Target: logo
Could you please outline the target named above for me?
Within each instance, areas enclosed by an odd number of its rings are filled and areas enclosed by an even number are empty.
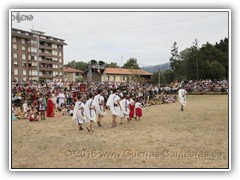
[[[33,20],[33,16],[31,15],[20,14],[19,11],[16,15],[12,15],[12,21],[17,21],[17,23],[19,23],[23,21],[32,21]]]

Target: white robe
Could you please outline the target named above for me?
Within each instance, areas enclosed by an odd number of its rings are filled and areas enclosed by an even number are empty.
[[[74,110],[73,111],[73,115],[72,119],[75,120],[76,120],[76,122],[78,125],[84,123],[86,119],[83,114],[82,109],[83,107],[83,110],[85,106],[83,102],[81,102],[77,101],[75,104]]]
[[[104,111],[103,102],[104,104],[104,99],[102,95],[101,97],[100,93],[98,96],[97,94],[94,98],[94,104],[95,106],[96,114],[98,114],[102,116],[103,116],[107,113]],[[103,105],[100,105],[101,104]]]
[[[180,104],[184,106],[186,105],[186,93],[187,93],[185,89],[180,89],[178,90],[179,100]]]
[[[107,106],[109,106],[111,111],[113,115],[118,116],[120,116],[120,107],[117,103],[119,99],[120,101],[120,97],[119,96],[115,94],[111,94],[108,99],[107,102]]]
[[[93,99],[90,99],[86,102],[84,110],[84,114],[86,118],[86,122],[94,121],[95,123],[96,119],[96,114],[95,109],[89,109],[94,107],[94,104]]]
[[[120,117],[124,117],[129,115],[129,104],[130,102],[126,99],[124,99],[120,101],[120,105],[122,110],[121,109],[121,113]]]
[[[58,103],[59,107],[61,107],[61,104],[64,104],[65,95],[62,93],[61,93],[58,95],[59,101]]]

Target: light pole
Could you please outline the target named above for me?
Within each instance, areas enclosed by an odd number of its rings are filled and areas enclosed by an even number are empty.
[[[158,75],[159,85],[159,89],[160,87],[160,71]]]

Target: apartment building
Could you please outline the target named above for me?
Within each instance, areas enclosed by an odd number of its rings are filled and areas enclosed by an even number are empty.
[[[20,82],[31,80],[44,81],[44,82],[51,81],[63,81],[64,79],[63,64],[64,66],[64,45],[67,45],[63,39],[45,35],[44,32],[34,30],[28,31],[12,28],[12,79]]]

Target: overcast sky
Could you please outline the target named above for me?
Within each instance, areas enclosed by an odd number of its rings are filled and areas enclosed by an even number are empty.
[[[116,62],[121,66],[121,53],[123,57],[122,65],[131,57],[137,58],[139,66],[155,65],[169,62],[170,51],[174,41],[176,41],[180,51],[191,46],[195,38],[199,40],[199,47],[208,41],[213,44],[228,36],[228,12],[23,12],[19,14],[33,15],[33,21],[23,21],[19,23],[12,21],[12,27],[26,30],[33,29],[43,31],[48,35],[64,39],[68,45],[64,47],[64,60],[65,64],[72,60],[79,60],[87,62],[92,59],[108,62]]]

